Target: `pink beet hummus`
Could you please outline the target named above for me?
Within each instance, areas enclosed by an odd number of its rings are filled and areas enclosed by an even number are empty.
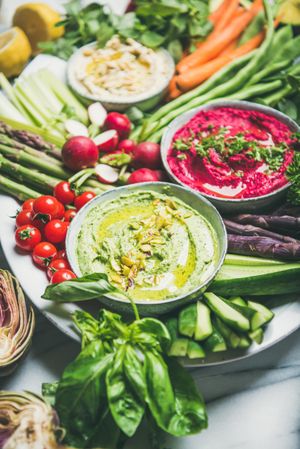
[[[289,127],[274,117],[258,111],[221,107],[211,110],[204,110],[195,115],[187,124],[177,131],[173,138],[172,144],[168,152],[167,159],[170,169],[180,181],[191,188],[212,196],[235,199],[257,197],[270,193],[288,183],[285,174],[287,168],[292,161],[294,152],[293,147],[293,137]]]

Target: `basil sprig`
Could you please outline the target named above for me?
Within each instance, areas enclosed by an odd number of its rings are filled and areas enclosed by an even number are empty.
[[[119,315],[102,309],[97,320],[86,312],[80,311],[75,313],[74,320],[82,335],[82,349],[79,355],[65,370],[61,379],[55,387],[46,386],[47,394],[55,392],[54,406],[58,413],[61,425],[66,429],[65,443],[82,448],[98,447],[117,448],[125,439],[134,435],[144,417],[150,418],[158,428],[174,436],[180,437],[196,433],[207,427],[207,418],[204,401],[198,391],[190,374],[174,359],[168,357],[167,350],[170,344],[170,335],[164,324],[157,319],[147,318],[136,320],[129,324],[125,323]]]

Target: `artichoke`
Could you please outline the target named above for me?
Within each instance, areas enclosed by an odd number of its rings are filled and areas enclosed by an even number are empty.
[[[22,290],[17,280],[7,270],[0,270],[0,376],[6,375],[13,371],[24,354],[30,345],[35,325],[35,318],[33,308],[27,309],[25,298]]]
[[[58,424],[58,420],[55,411],[37,395],[27,392],[16,392],[0,391],[0,449],[59,449],[56,436],[59,431]]]

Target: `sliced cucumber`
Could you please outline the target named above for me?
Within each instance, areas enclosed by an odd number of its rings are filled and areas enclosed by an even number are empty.
[[[252,301],[248,301],[248,306],[257,312],[253,315],[253,316],[251,320],[251,328],[253,331],[261,327],[272,320],[274,316],[274,313],[269,309],[263,305]]]
[[[192,304],[180,311],[179,316],[178,323],[178,327],[179,333],[185,336],[192,337],[194,336],[197,320],[197,306],[196,304]]]
[[[241,307],[234,304],[230,304],[230,301],[224,300],[217,296],[213,293],[208,293],[208,292],[204,294],[207,304],[215,314],[221,318],[227,324],[234,329],[244,331],[250,331],[250,323],[249,319],[244,316],[237,308]]]
[[[178,320],[176,317],[172,317],[167,320],[165,324],[170,334],[172,342],[173,341],[178,337]]]
[[[238,305],[243,306],[247,306],[247,302],[242,298],[239,296],[235,297],[232,297],[229,299],[230,301],[231,302]]]
[[[219,332],[214,328],[212,333],[207,339],[204,343],[204,349],[213,353],[218,352],[226,351],[227,347],[226,343],[223,337],[220,332]]]
[[[247,304],[245,305],[238,305],[240,304],[233,302],[235,301],[230,301],[224,298],[221,299],[225,302],[225,303],[229,305],[244,316],[251,322],[252,317],[256,314],[255,310],[251,308]],[[243,302],[245,301],[241,298],[236,301],[238,302]]]
[[[249,348],[251,344],[251,340],[246,336],[244,335],[240,335],[240,341],[238,347],[239,348],[244,349]]]
[[[213,329],[210,316],[210,309],[203,303],[199,301],[197,303],[197,318],[195,331],[194,336],[195,340],[200,341],[204,340],[209,337],[212,333]]]
[[[192,340],[191,339],[188,343],[187,352],[187,356],[191,359],[202,358],[206,357],[204,356],[206,355],[204,350],[200,344]]]
[[[252,340],[256,342],[257,344],[261,344],[263,340],[264,334],[262,329],[261,327],[253,331],[248,334],[251,339]]]
[[[187,355],[187,352],[189,340],[186,338],[177,338],[177,339],[173,341],[169,350],[169,354],[170,356],[183,357]]]
[[[219,331],[225,340],[225,341],[228,346],[229,347],[233,348],[237,348],[239,344],[240,340],[240,337],[227,326],[220,318],[216,316],[213,321],[213,324],[215,328]]]

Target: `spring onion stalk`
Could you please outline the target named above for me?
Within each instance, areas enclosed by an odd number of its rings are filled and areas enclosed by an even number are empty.
[[[20,392],[0,391],[0,449],[45,449],[59,449],[56,435],[60,435],[61,431],[58,426],[58,419],[55,412],[41,397],[29,392]]]
[[[0,270],[0,292],[1,296],[0,307],[0,339],[1,343],[0,360],[0,376],[7,375],[16,368],[18,363],[28,349],[30,345],[35,325],[35,318],[33,308],[27,309],[25,298],[22,290],[17,280],[7,270]]]

